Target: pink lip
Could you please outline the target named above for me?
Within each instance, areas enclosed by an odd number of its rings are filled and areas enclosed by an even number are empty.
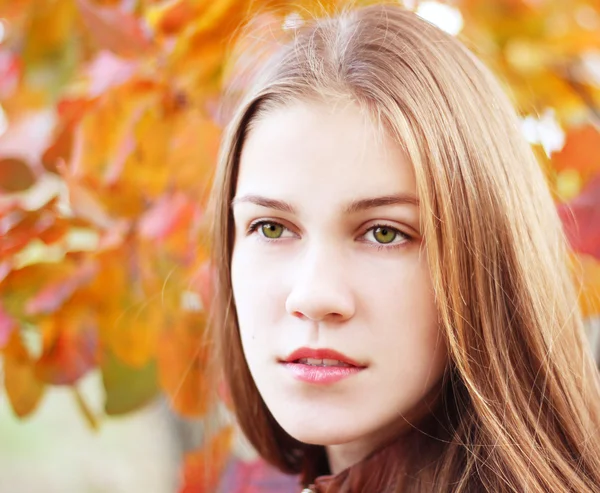
[[[349,377],[363,370],[363,367],[338,367],[332,366],[328,367],[322,366],[313,366],[299,363],[283,362],[283,366],[287,368],[292,374],[297,379],[305,382],[317,384],[331,384]]]
[[[293,352],[281,362],[285,368],[289,370],[296,379],[309,383],[320,384],[331,384],[352,376],[363,370],[366,366],[359,363],[342,353],[329,349],[314,349],[303,347]],[[296,361],[303,358],[324,359],[332,359],[340,361],[353,366],[316,366],[299,363]]]

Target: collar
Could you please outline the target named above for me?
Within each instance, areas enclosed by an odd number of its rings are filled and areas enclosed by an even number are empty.
[[[301,493],[356,493],[360,492],[381,493],[396,491],[400,480],[404,476],[403,472],[404,456],[406,451],[405,436],[400,436],[377,449],[357,463],[335,474],[318,475],[312,482],[303,479],[304,489]]]

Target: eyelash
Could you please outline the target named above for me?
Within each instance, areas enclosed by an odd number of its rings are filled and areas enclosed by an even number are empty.
[[[379,251],[384,250],[391,250],[400,248],[413,239],[412,237],[394,227],[387,224],[382,223],[380,224],[376,224],[367,229],[362,236],[363,236],[368,232],[380,228],[384,228],[392,230],[400,236],[404,238],[405,241],[388,245],[375,243],[368,241],[369,247],[375,248]],[[246,234],[249,235],[257,232],[259,227],[265,224],[281,226],[285,229],[290,230],[279,222],[267,220],[259,220],[250,224]],[[280,239],[275,239],[267,238],[262,235],[258,235],[261,236],[261,241],[272,242],[276,242]]]

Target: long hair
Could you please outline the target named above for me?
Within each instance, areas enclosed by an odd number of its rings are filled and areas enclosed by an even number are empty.
[[[368,110],[380,127],[402,146],[414,165],[425,241],[442,332],[448,344],[450,364],[444,384],[442,413],[449,419],[438,431],[437,446],[421,448],[401,491],[592,492],[600,488],[600,390],[598,373],[586,341],[576,293],[569,267],[569,251],[551,195],[538,161],[521,133],[516,111],[492,74],[461,42],[397,4],[379,4],[339,10],[336,14],[297,23],[275,40],[265,40],[270,49],[253,58],[232,80],[233,93],[241,87],[234,82],[243,80],[243,88],[225,132],[211,200],[213,263],[217,274],[211,329],[240,428],[262,457],[286,473],[300,473],[322,456],[322,447],[303,444],[290,437],[271,416],[255,385],[244,358],[233,301],[230,269],[234,232],[230,202],[235,192],[240,154],[246,134],[256,118],[293,101],[351,99]],[[263,26],[247,33],[239,64],[252,55],[247,40],[264,39],[269,29]]]

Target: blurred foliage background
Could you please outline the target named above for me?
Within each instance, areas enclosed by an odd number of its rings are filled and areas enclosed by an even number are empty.
[[[207,416],[204,372],[208,349],[200,345],[212,288],[203,217],[223,124],[218,117],[220,91],[228,76],[228,53],[245,19],[256,14],[279,18],[282,31],[312,15],[335,10],[342,0],[253,1],[249,0],[0,0],[0,352],[2,359],[0,406],[0,492],[211,492],[236,440],[228,426],[208,444],[189,430]],[[441,2],[406,0],[402,4],[461,39],[497,74],[522,116],[523,131],[544,168],[574,252],[574,276],[581,287],[581,305],[589,323],[592,345],[600,336],[594,328],[600,312],[600,2],[596,0],[450,0]],[[271,472],[256,463],[252,473],[238,468],[228,475],[245,475],[245,486],[230,479],[227,491],[250,492],[250,475],[267,477]],[[35,440],[54,441],[43,453],[32,454]],[[42,470],[45,463],[53,471],[32,477],[31,469]],[[207,468],[206,449],[217,451]],[[129,468],[137,477],[119,482]],[[49,426],[61,435],[44,435]],[[35,420],[46,412],[46,421]]]

